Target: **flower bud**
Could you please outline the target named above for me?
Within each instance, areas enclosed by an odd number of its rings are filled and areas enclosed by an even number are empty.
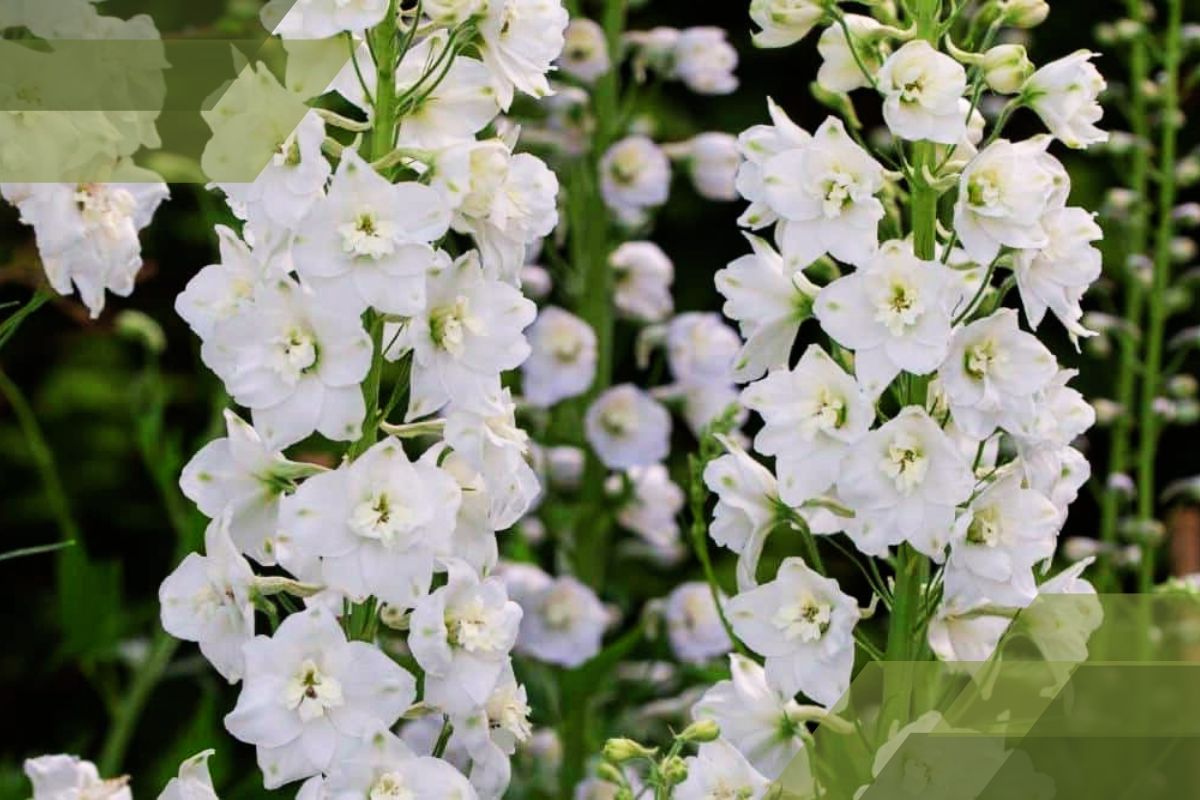
[[[1000,11],[1001,19],[1006,23],[1019,28],[1032,28],[1042,23],[1049,14],[1049,6],[1046,0],[1001,0],[998,5]]]
[[[1190,426],[1196,424],[1200,419],[1200,404],[1193,398],[1187,398],[1175,402],[1175,415],[1174,422],[1179,425]]]
[[[534,300],[541,300],[548,297],[553,288],[553,282],[549,272],[543,267],[531,264],[522,267],[520,273],[521,287],[526,296]]]
[[[1190,155],[1177,162],[1175,170],[1177,182],[1182,186],[1190,186],[1196,183],[1200,178],[1200,159],[1194,155]]]
[[[1095,412],[1097,425],[1104,427],[1111,425],[1116,419],[1120,417],[1123,411],[1122,405],[1110,399],[1101,398],[1091,402]]]
[[[1172,377],[1167,384],[1167,391],[1169,395],[1177,399],[1194,398],[1200,389],[1200,383],[1195,376],[1187,374],[1182,374]]]
[[[657,753],[657,748],[649,748],[631,739],[625,738],[612,738],[605,742],[602,753],[605,760],[613,764],[619,764],[636,758],[653,758]]]
[[[663,760],[659,767],[660,772],[665,780],[672,785],[681,783],[687,778],[688,770],[686,763],[683,758],[677,756],[673,756]]]
[[[160,355],[166,348],[167,344],[164,332],[161,327],[154,319],[139,311],[125,310],[116,315],[115,328],[118,334],[124,338],[139,343],[152,355]]]
[[[547,531],[544,523],[537,516],[530,514],[519,521],[516,527],[524,540],[531,545],[536,545],[544,541],[547,537]]]
[[[1131,517],[1126,517],[1117,525],[1120,536],[1127,541],[1153,545],[1161,542],[1165,534],[1165,528],[1160,521],[1151,519],[1139,519]]]
[[[585,452],[580,448],[568,445],[562,445],[547,448],[544,453],[547,477],[554,486],[561,489],[571,491],[578,489],[582,481],[585,463]]]
[[[1172,239],[1170,243],[1170,255],[1173,261],[1178,264],[1184,264],[1194,259],[1197,253],[1197,246],[1195,241],[1188,237],[1180,236]]]
[[[1195,227],[1200,225],[1200,203],[1192,202],[1179,205],[1172,211],[1172,219],[1182,226],[1189,227]]]
[[[1136,20],[1125,18],[1117,21],[1114,25],[1115,42],[1120,43],[1127,43],[1135,40],[1142,35],[1145,29],[1144,24]]]
[[[1065,558],[1069,561],[1074,562],[1098,555],[1104,550],[1104,544],[1096,539],[1087,537],[1074,536],[1063,539],[1062,551]]]
[[[596,768],[596,775],[602,780],[617,786],[621,786],[625,783],[625,779],[620,770],[614,765],[609,763],[601,762]]]
[[[982,66],[986,83],[994,91],[1001,94],[1013,94],[1019,91],[1023,84],[1034,73],[1034,66],[1029,59],[1024,46],[1013,44],[1005,44],[992,47],[983,56]]]
[[[1130,499],[1134,496],[1136,489],[1134,482],[1131,476],[1125,473],[1112,473],[1107,480],[1107,486],[1108,490],[1113,492],[1123,499]]]
[[[716,740],[720,734],[720,729],[717,723],[710,719],[700,719],[687,726],[676,738],[681,742],[704,743]]]

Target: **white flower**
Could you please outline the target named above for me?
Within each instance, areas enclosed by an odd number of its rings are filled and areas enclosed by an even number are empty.
[[[450,718],[455,736],[470,756],[470,780],[481,798],[500,800],[511,780],[510,756],[515,752],[518,744],[527,742],[533,732],[528,717],[531,712],[525,687],[517,682],[511,666],[507,666],[484,706],[467,713]]]
[[[1020,456],[1033,483],[1041,485],[1057,479],[1059,471],[1059,451],[1087,431],[1095,423],[1095,410],[1078,391],[1067,385],[1070,379],[1076,375],[1076,370],[1063,370],[1059,371],[1035,396],[1030,414],[1008,414],[1000,424],[1014,439]],[[1049,463],[1039,464],[1044,457],[1049,459]]]
[[[1090,60],[1100,55],[1082,49],[1070,55],[1044,65],[1033,74],[1023,89],[1024,101],[1037,113],[1053,135],[1069,147],[1079,149],[1108,140],[1108,134],[1095,126],[1104,112],[1096,97],[1107,88],[1103,78]]]
[[[479,25],[482,38],[481,58],[491,71],[501,108],[507,110],[511,104],[515,89],[539,99],[552,94],[546,76],[564,48],[564,34],[569,22],[569,17],[560,0],[486,0],[486,15]]]
[[[686,156],[689,175],[698,194],[707,199],[717,201],[729,201],[737,199],[736,177],[742,160],[737,138],[730,134],[718,132],[704,132],[685,142],[682,149]]]
[[[738,322],[745,342],[735,360],[731,377],[739,383],[757,379],[770,369],[786,367],[801,323],[812,315],[813,302],[820,290],[800,270],[786,267],[783,260],[762,238],[746,234],[754,253],[743,256],[715,274],[715,283],[718,290],[725,298],[724,315]]]
[[[434,558],[444,537],[453,529],[462,493],[456,480],[436,466],[436,458],[425,457],[412,464],[399,441],[390,437],[372,446],[360,458],[331,471],[310,478],[281,503],[280,534],[300,551],[320,558],[322,582],[359,603],[372,595],[394,607],[410,608],[429,591],[434,569]]]
[[[539,570],[508,583],[510,596],[519,604],[523,612],[516,647],[517,652],[544,662],[570,668],[580,666],[600,651],[602,639],[609,622],[609,616],[602,602],[590,588],[571,576],[552,578]],[[500,573],[507,583],[509,573],[507,569]]]
[[[228,436],[208,442],[183,468],[180,478],[180,487],[185,496],[196,504],[199,510],[212,520],[228,514],[230,535],[240,551],[264,565],[275,564],[274,543],[276,537],[280,498],[292,487],[293,480],[320,470],[315,466],[288,461],[278,450],[267,447],[257,432],[228,408],[224,413]]]
[[[207,764],[208,759],[214,754],[215,750],[207,749],[185,760],[180,764],[177,776],[171,779],[158,797],[158,800],[218,800]]]
[[[771,782],[761,774],[728,742],[717,740],[699,745],[697,756],[686,758],[687,778],[674,788],[673,797],[679,800],[709,800],[713,798],[744,798],[748,800],[760,800],[766,797]]]
[[[728,453],[709,462],[703,474],[705,484],[718,498],[709,532],[714,542],[738,554],[737,579],[740,590],[757,586],[757,567],[766,538],[781,520],[779,492],[774,475],[735,444],[727,441]]]
[[[801,558],[791,557],[782,561],[776,579],[732,598],[726,608],[734,632],[749,648],[765,657],[766,677],[769,685],[788,696],[801,692],[819,703],[828,706],[834,704],[848,688],[854,656],[853,629],[859,618],[858,606],[853,598],[841,592],[836,581],[821,576],[809,568]]]
[[[744,159],[738,171],[736,182],[738,193],[751,204],[737,221],[740,225],[757,230],[772,224],[778,219],[778,215],[768,200],[764,167],[773,158],[779,154],[801,148],[811,141],[811,135],[796,125],[772,99],[768,98],[768,110],[772,125],[755,125],[738,136],[739,148]]]
[[[388,351],[389,358],[396,359],[410,348],[413,352],[412,389],[407,416],[410,420],[433,413],[452,400],[462,408],[476,407],[482,410],[499,401],[501,372],[516,368],[529,355],[529,346],[522,331],[535,320],[536,306],[508,284],[485,276],[476,251],[470,251],[452,264],[441,263],[427,275],[427,307],[404,323],[393,348]],[[386,342],[396,335],[394,326],[386,326],[384,336]]]
[[[358,317],[333,306],[290,280],[281,279],[259,286],[251,303],[215,327],[211,338],[205,341],[201,352],[206,364],[220,376],[235,401],[252,409],[255,426],[269,446],[287,447],[317,430],[330,439],[345,441],[358,437],[365,410],[360,384],[369,371],[372,354],[371,342]]]
[[[832,24],[824,30],[818,40],[817,49],[823,60],[817,74],[817,83],[829,92],[845,93],[872,85],[859,64],[860,60],[872,76],[878,73],[886,53],[886,39],[878,34],[881,24],[873,18],[857,14],[845,14],[844,20],[853,40],[856,51],[852,51],[848,45],[845,32],[840,24]]]
[[[962,65],[949,56],[936,50],[924,39],[916,39],[903,45],[885,60],[877,76],[878,89],[884,96],[883,113],[885,121],[893,134],[908,140],[926,140],[946,144],[954,144],[965,134],[967,108],[962,96],[966,90],[966,72]]]
[[[824,287],[815,302],[815,313],[825,331],[838,343],[855,351],[855,372],[859,383],[870,396],[878,397],[902,370],[921,375],[935,371],[945,358],[950,338],[952,305],[958,300],[958,286],[951,271],[937,262],[916,258],[907,242],[892,240],[883,245],[874,257],[860,269]]]
[[[993,613],[983,604],[973,607],[964,607],[953,596],[942,603],[929,623],[927,638],[930,648],[939,659],[945,662],[985,662],[991,657],[1012,621],[1009,616]]]
[[[614,304],[622,314],[643,322],[657,322],[669,315],[674,308],[670,289],[674,276],[674,265],[659,246],[650,241],[628,241],[618,246],[609,257],[609,263],[613,270],[614,292]]]
[[[690,89],[698,94],[713,95],[729,94],[737,88],[738,82],[733,73],[738,63],[737,51],[729,44],[725,30],[718,27],[703,26],[683,29],[674,43],[674,74]]]
[[[585,433],[588,441],[602,462],[611,469],[624,469],[656,463],[664,460],[669,451],[671,422],[669,413],[645,392],[632,384],[623,384],[608,389],[591,404],[585,416]]]
[[[175,638],[197,642],[202,653],[219,673],[231,683],[239,681],[244,673],[243,645],[254,636],[254,575],[249,565],[235,547],[229,536],[227,518],[211,522],[205,533],[205,555],[191,552],[162,583],[159,590],[160,616],[163,628]]]
[[[136,276],[142,265],[139,232],[149,224],[157,208],[169,195],[167,187],[160,182],[56,184],[26,184],[26,191],[12,201],[20,209],[21,221],[34,228],[38,251],[48,282],[57,293],[66,295],[77,289],[92,318],[96,319],[105,307],[105,290],[125,298],[132,293]],[[118,173],[136,171],[135,180],[143,173],[147,182],[155,174],[135,168]]]
[[[969,465],[951,439],[921,407],[907,406],[893,419],[860,439],[846,455],[837,483],[839,497],[855,511],[857,523],[872,525],[876,530],[860,533],[881,537],[884,547],[906,540],[920,552],[940,562],[953,536],[955,507],[970,498],[974,483]],[[868,555],[883,555],[876,541],[856,539],[855,544]]]
[[[447,148],[438,154],[434,167],[433,186],[443,193],[454,212],[453,227],[457,232],[469,234],[476,240],[487,276],[516,285],[525,260],[527,246],[550,233],[558,221],[556,202],[558,183],[556,176],[539,158],[526,153],[513,154],[508,146],[498,138],[476,142],[471,141]]]
[[[682,489],[672,481],[666,467],[660,463],[646,466],[630,468],[626,473],[632,492],[628,501],[616,510],[616,519],[621,526],[637,534],[653,546],[664,550],[675,546],[679,541],[680,531],[677,518],[685,503],[685,497]]]
[[[326,198],[315,206],[299,228],[292,250],[296,272],[324,298],[356,316],[369,306],[385,314],[408,315],[419,313],[425,304],[425,275],[435,262],[434,252],[427,244],[442,237],[449,227],[450,213],[436,190],[415,182],[393,184],[377,173],[352,150],[346,150]]]
[[[805,37],[825,15],[825,8],[821,3],[810,0],[750,0],[750,17],[761,30],[754,33],[753,40],[756,46],[762,48],[777,48],[789,46]]]
[[[663,205],[668,197],[671,178],[669,158],[652,140],[642,135],[633,135],[616,142],[604,154],[600,162],[601,193],[610,210],[623,222],[633,225],[641,222],[647,209]]]
[[[666,599],[664,614],[668,636],[672,650],[679,660],[693,664],[702,664],[731,650],[732,644],[722,623],[709,585],[704,582],[687,582],[677,586]]]
[[[565,32],[565,44],[561,55],[557,63],[563,72],[585,83],[592,83],[611,69],[607,40],[602,27],[591,19],[582,17],[571,20]]]
[[[968,163],[961,176],[954,214],[954,227],[967,254],[978,263],[987,264],[997,256],[1002,246],[1024,249],[1041,249],[1050,242],[1042,223],[1047,212],[1063,206],[1069,189],[1069,179],[1062,165],[1045,151],[1052,139],[1044,135],[1014,143],[1001,139],[989,145]]]
[[[758,771],[771,780],[777,780],[803,746],[804,718],[807,712],[795,700],[768,685],[764,669],[750,658],[737,654],[729,654],[731,679],[718,682],[706,691],[692,709],[693,719],[711,719],[718,724],[722,738],[737,748]]]
[[[741,348],[741,341],[736,332],[726,324],[719,314],[710,312],[686,312],[673,318],[667,328],[667,353],[669,366],[677,383],[685,386],[710,384],[716,382],[728,383],[735,356]]]
[[[421,600],[411,615],[409,645],[418,663],[425,671],[425,701],[449,713],[464,713],[486,702],[500,679],[516,640],[522,615],[520,606],[508,599],[503,582],[498,576],[481,579],[463,562],[449,561],[448,566],[448,582]]]
[[[997,479],[978,495],[958,522],[960,532],[952,546],[945,572],[946,595],[966,600],[986,600],[1001,606],[1024,607],[1033,601],[1038,592],[1033,566],[1053,556],[1061,518],[1057,508],[1042,493],[1022,487],[1022,477],[1018,471],[1011,470]]]
[[[596,371],[597,345],[595,332],[588,323],[571,313],[555,306],[542,308],[527,334],[531,348],[531,355],[522,366],[522,394],[527,401],[538,407],[549,407],[563,400],[583,394],[592,384]]]
[[[448,27],[454,27],[478,15],[483,9],[488,0],[424,0],[422,7],[422,12],[438,25]]]
[[[781,152],[762,164],[765,201],[781,219],[777,235],[785,260],[802,268],[827,252],[842,261],[857,265],[873,256],[878,244],[877,226],[884,213],[882,205],[875,196],[884,186],[883,168],[848,135],[841,120],[829,116],[807,144]]]
[[[272,0],[260,11],[265,28],[286,39],[320,39],[332,37],[345,32],[360,33],[379,24],[385,17],[389,7],[389,0]]]
[[[500,111],[490,70],[480,60],[457,54],[437,84],[423,83],[420,91],[421,101],[402,115],[396,140],[399,147],[438,148],[453,142],[471,139],[491,122]],[[396,71],[397,92],[401,94],[417,86],[421,79],[444,51],[448,37],[444,31],[437,31],[408,50]],[[361,92],[357,76],[352,74],[352,86]],[[368,85],[373,89],[373,81],[369,76]]]
[[[1036,330],[1048,308],[1072,335],[1077,337],[1093,335],[1081,323],[1083,312],[1080,305],[1083,295],[1089,286],[1100,277],[1102,268],[1100,251],[1090,243],[1102,239],[1103,233],[1092,214],[1081,208],[1065,207],[1050,210],[1040,219],[1048,241],[1041,249],[1018,250],[1014,255],[1013,271],[1029,325]]]
[[[971,323],[955,332],[945,361],[938,373],[954,420],[963,433],[982,440],[992,433],[1005,414],[1014,414],[1023,418],[1033,414],[1034,397],[1057,375],[1058,367],[1054,356],[1035,336],[1019,329],[1016,310],[1003,308],[990,316]]]
[[[101,778],[95,765],[76,756],[65,755],[48,755],[27,759],[24,763],[24,771],[33,786],[33,800],[132,800],[132,794],[128,786],[128,778],[124,777],[106,780]]]
[[[498,561],[498,544],[495,532],[500,528],[492,523],[492,500],[489,495],[489,488],[481,474],[476,470],[459,453],[452,451],[441,457],[442,448],[435,445],[432,449],[438,452],[441,459],[440,468],[453,477],[460,485],[462,501],[459,507],[455,527],[448,537],[442,537],[440,543],[443,549],[437,554],[442,558],[457,558],[464,561],[481,574],[488,574]]]
[[[245,645],[246,674],[236,707],[225,718],[225,726],[235,738],[255,745],[266,788],[272,789],[335,767],[338,749],[373,734],[378,726],[390,727],[415,700],[415,682],[412,676],[375,647],[364,642],[348,642],[334,615],[319,606],[288,616],[271,637],[258,636]]]
[[[475,800],[476,793],[467,779],[447,761],[429,756],[418,756],[401,740],[382,725],[371,730],[360,740],[352,743],[340,753],[324,778],[315,778],[302,788],[297,800],[339,800],[353,798],[369,800]]]
[[[282,277],[283,271],[276,261],[263,259],[226,226],[217,226],[215,230],[217,234],[221,259],[218,263],[204,267],[191,279],[182,293],[176,298],[175,309],[201,340],[209,338],[217,324],[229,318],[252,303],[257,285],[271,276]]]
[[[797,506],[827,491],[835,483],[847,450],[868,432],[876,416],[872,402],[855,381],[818,345],[809,345],[794,369],[774,369],[766,378],[747,387],[742,396],[743,404],[762,415],[765,424],[755,438],[755,450],[774,457],[780,480],[780,497],[790,506]]]

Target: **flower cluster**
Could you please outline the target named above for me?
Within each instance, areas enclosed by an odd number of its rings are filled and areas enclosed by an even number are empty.
[[[496,119],[518,92],[546,95],[545,73],[560,49],[567,15],[556,2],[425,3],[418,14],[388,2],[312,2],[265,8],[264,19],[286,41],[348,36],[353,59],[328,87],[350,106],[350,116],[307,109],[294,130],[279,130],[253,183],[217,179],[242,230],[219,227],[220,260],[197,273],[177,300],[177,310],[201,341],[201,356],[249,418],[226,411],[227,435],[206,445],[183,470],[181,489],[211,520],[203,554],[190,554],[160,587],[162,624],[174,636],[197,643],[214,668],[242,692],[224,724],[235,738],[255,746],[266,788],[305,780],[299,796],[501,797],[510,779],[509,755],[530,733],[525,689],[514,678],[510,655],[536,628],[497,572],[497,535],[524,515],[540,492],[526,435],[516,424],[514,403],[500,378],[530,356],[530,340],[562,341],[564,335],[545,322],[531,331],[536,307],[520,291],[524,250],[556,225],[557,179],[543,163],[494,133]],[[297,102],[263,65],[247,66],[207,119],[214,132],[205,163],[229,167],[238,131],[271,131],[263,110]],[[401,720],[434,719],[442,734],[421,751],[390,730]],[[344,452],[330,465],[288,456],[287,450],[302,443]],[[441,758],[450,749],[467,753],[457,768]],[[562,622],[547,605],[548,625],[557,632]]]

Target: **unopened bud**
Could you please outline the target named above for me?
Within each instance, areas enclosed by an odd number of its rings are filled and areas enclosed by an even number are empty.
[[[1063,555],[1069,561],[1074,562],[1098,555],[1105,549],[1103,543],[1093,538],[1074,536],[1063,539],[1062,547]]]
[[[1172,213],[1172,219],[1181,226],[1190,227],[1194,227],[1200,224],[1200,203],[1190,202],[1177,206]]]
[[[1167,382],[1167,391],[1170,396],[1178,399],[1191,398],[1196,397],[1200,388],[1200,383],[1195,376],[1187,374],[1181,374],[1173,377]]]
[[[998,5],[1000,11],[1001,19],[1006,23],[1019,28],[1032,28],[1042,23],[1049,14],[1049,6],[1046,0],[1002,0]]]
[[[1136,491],[1135,484],[1131,476],[1125,473],[1112,473],[1107,480],[1107,489],[1124,499],[1129,499],[1133,497]]]
[[[1114,421],[1120,417],[1123,412],[1123,407],[1118,403],[1112,400],[1104,398],[1093,400],[1092,405],[1095,412],[1097,425],[1106,426],[1111,425]]]
[[[1165,528],[1161,522],[1153,519],[1140,519],[1129,517],[1121,520],[1118,526],[1118,531],[1122,538],[1130,542],[1154,545],[1162,541],[1165,534]]]
[[[597,777],[604,781],[621,787],[625,782],[625,778],[619,769],[611,763],[601,762],[596,768]]]
[[[1118,550],[1116,554],[1115,560],[1119,566],[1132,567],[1137,565],[1141,562],[1142,554],[1142,550],[1140,546],[1135,544],[1131,544]]]
[[[1000,94],[1014,94],[1019,91],[1026,81],[1034,73],[1034,66],[1029,59],[1025,47],[1015,44],[1003,44],[992,47],[983,55],[982,65],[985,80],[989,88]]]
[[[1196,424],[1200,419],[1200,403],[1194,398],[1188,398],[1175,401],[1175,416],[1173,421],[1177,424],[1185,426],[1190,426]]]
[[[1106,193],[1102,207],[1103,213],[1110,218],[1123,219],[1138,201],[1138,194],[1126,188],[1113,188]]]
[[[1129,153],[1141,146],[1138,137],[1131,133],[1126,131],[1110,131],[1108,141],[1103,145],[1106,151],[1115,155],[1124,155]]]
[[[672,756],[663,760],[659,767],[660,772],[664,779],[673,786],[680,783],[687,779],[688,769],[685,760],[678,756]]]
[[[1106,22],[1102,22],[1094,27],[1093,35],[1097,43],[1106,46],[1110,46],[1116,43],[1117,39],[1117,35],[1115,27],[1112,23]]]
[[[548,297],[553,287],[553,281],[548,271],[543,267],[530,264],[522,267],[520,271],[521,288],[527,297],[536,301]]]
[[[544,451],[545,465],[548,479],[558,488],[566,490],[575,490],[581,485],[585,464],[585,455],[582,449],[567,445],[561,445],[548,448]]]
[[[1121,43],[1134,41],[1143,34],[1145,27],[1143,23],[1133,19],[1124,18],[1117,21],[1114,26],[1115,41]]]
[[[1197,246],[1195,241],[1188,237],[1180,236],[1172,239],[1170,243],[1170,254],[1173,261],[1178,264],[1184,264],[1194,259],[1197,253]]]
[[[625,738],[612,738],[605,742],[602,753],[604,759],[613,764],[620,764],[633,759],[642,758],[653,758],[657,753],[657,748],[649,748],[631,739]]]
[[[720,729],[717,723],[710,719],[700,719],[687,726],[676,738],[680,741],[694,743],[704,743],[716,740],[720,734]]]
[[[520,520],[516,526],[522,538],[529,544],[536,545],[546,540],[547,536],[547,531],[544,523],[537,516],[530,514]]]
[[[1200,158],[1190,155],[1177,162],[1175,170],[1177,183],[1183,186],[1191,186],[1200,180]]]
[[[167,344],[164,332],[161,327],[154,319],[139,311],[125,310],[117,315],[115,321],[115,330],[122,337],[140,344],[152,355],[160,355],[166,348]]]

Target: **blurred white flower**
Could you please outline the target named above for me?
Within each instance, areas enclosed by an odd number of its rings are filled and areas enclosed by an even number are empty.
[[[735,331],[716,312],[687,312],[678,315],[671,320],[667,328],[667,355],[671,372],[676,382],[685,386],[710,384],[716,382],[729,383],[735,356],[741,348],[741,340]]]
[[[614,292],[614,305],[623,314],[641,322],[657,322],[668,316],[673,311],[673,300],[670,290],[674,277],[674,265],[657,244],[647,241],[628,241],[618,246],[610,256],[609,263],[613,270]]]
[[[742,160],[737,138],[730,134],[718,132],[704,132],[680,145],[680,151],[686,160],[689,175],[698,194],[707,199],[715,201],[732,201],[738,198],[736,178]]]
[[[727,40],[726,30],[718,27],[703,26],[683,29],[675,41],[673,57],[674,63],[674,74],[690,89],[698,94],[713,95],[729,94],[737,88],[738,82],[734,74],[738,61],[738,53]]]
[[[607,42],[602,26],[587,17],[579,17],[571,20],[565,32],[565,45],[557,63],[563,72],[586,83],[592,83],[611,68]]]
[[[526,333],[532,350],[530,356],[522,365],[522,396],[531,404],[541,407],[549,407],[563,400],[580,395],[589,389],[595,376],[597,353],[596,333],[587,322],[567,311],[555,306],[549,306],[539,310],[537,318]]]
[[[732,644],[722,623],[709,585],[704,582],[687,582],[679,585],[667,596],[664,612],[667,633],[672,650],[678,659],[687,663],[700,664],[729,652],[732,648]]]
[[[682,489],[672,481],[666,467],[659,464],[631,468],[625,473],[633,492],[626,502],[617,509],[616,518],[621,526],[637,534],[652,545],[661,548],[671,548],[678,543],[680,535],[678,517],[685,503],[685,497]],[[619,475],[610,479],[618,489],[620,485]]]
[[[670,161],[662,149],[646,136],[632,135],[615,143],[602,155],[600,166],[601,193],[606,204],[619,220],[629,225],[636,225],[642,222],[648,210],[663,205],[668,199],[671,177]]]
[[[659,463],[669,454],[671,422],[669,413],[643,390],[631,384],[623,384],[608,389],[591,404],[585,416],[585,432],[588,442],[604,464],[614,470]]]

